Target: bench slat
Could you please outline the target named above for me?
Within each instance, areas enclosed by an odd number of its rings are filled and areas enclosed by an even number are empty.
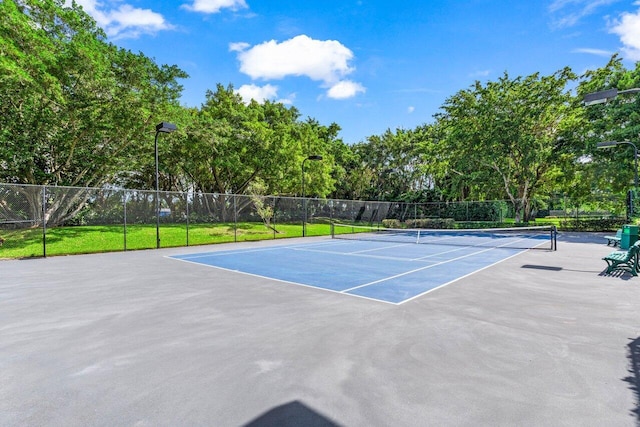
[[[633,276],[637,276],[638,268],[638,262],[640,247],[640,241],[638,241],[626,251],[619,251],[613,252],[602,258],[607,264],[606,274],[609,274],[615,270],[622,270],[629,271]]]

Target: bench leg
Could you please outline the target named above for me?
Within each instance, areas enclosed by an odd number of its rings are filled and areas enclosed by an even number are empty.
[[[605,274],[610,274],[616,270],[624,270],[629,272],[633,276],[638,276],[638,265],[639,261],[638,256],[636,256],[630,260],[625,262],[614,260],[609,259],[605,259],[608,265]]]

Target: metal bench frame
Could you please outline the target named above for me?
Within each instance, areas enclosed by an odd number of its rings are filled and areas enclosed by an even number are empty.
[[[619,251],[613,252],[603,258],[607,263],[606,275],[618,270],[622,270],[627,271],[634,276],[638,276],[638,261],[640,249],[640,239],[626,251]]]
[[[604,236],[605,239],[607,239],[607,246],[611,246],[615,247],[619,245],[621,240],[622,234],[622,229],[618,229],[615,236]]]

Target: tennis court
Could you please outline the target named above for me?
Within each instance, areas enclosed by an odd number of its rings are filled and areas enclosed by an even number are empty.
[[[292,284],[307,286],[359,297],[395,304],[404,303],[518,254],[530,248],[555,249],[554,230],[548,227],[490,230],[400,230],[345,226],[341,231],[333,233],[334,239],[311,243],[301,243],[262,248],[198,253],[172,256],[173,259],[264,277]]]
[[[0,425],[101,425],[332,426],[486,426],[595,425],[638,426],[640,406],[639,278],[603,276],[606,265],[600,258],[611,251],[601,235],[574,237],[560,234],[558,250],[527,250],[422,297],[400,305],[279,282],[271,279],[166,258],[214,251],[229,259],[252,254],[277,264],[288,250],[307,261],[328,251],[362,244],[319,237],[281,241],[246,242],[223,245],[0,261],[0,373]],[[387,249],[385,256],[400,258],[400,250],[453,251],[461,247],[452,243],[436,247],[415,244]],[[337,284],[345,272],[325,259],[324,268]],[[369,269],[382,262],[381,258],[342,254],[337,259],[367,259]],[[481,251],[489,247],[471,247],[466,251]]]

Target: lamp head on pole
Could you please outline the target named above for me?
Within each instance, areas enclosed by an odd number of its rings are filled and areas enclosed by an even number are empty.
[[[635,144],[629,141],[606,141],[604,142],[599,142],[596,144],[596,148],[600,149],[620,145],[630,145],[635,148],[634,149],[634,150],[638,150]]]
[[[307,160],[318,161],[323,160],[323,157],[320,155],[311,155],[307,157]]]
[[[624,142],[614,141],[606,141],[604,142],[598,142],[596,146],[598,148],[606,148],[622,144],[624,144]]]
[[[615,98],[618,94],[618,90],[616,88],[587,94],[583,97],[584,103],[585,107],[586,106],[598,104],[605,103]]]
[[[177,130],[177,126],[174,124],[167,122],[160,122],[156,127],[156,132],[169,133],[173,132]]]
[[[615,88],[592,93],[586,94],[583,99],[584,106],[588,106],[598,104],[606,103],[614,99],[619,95],[628,94],[633,94],[640,93],[640,88],[634,88],[623,90],[619,90]]]

